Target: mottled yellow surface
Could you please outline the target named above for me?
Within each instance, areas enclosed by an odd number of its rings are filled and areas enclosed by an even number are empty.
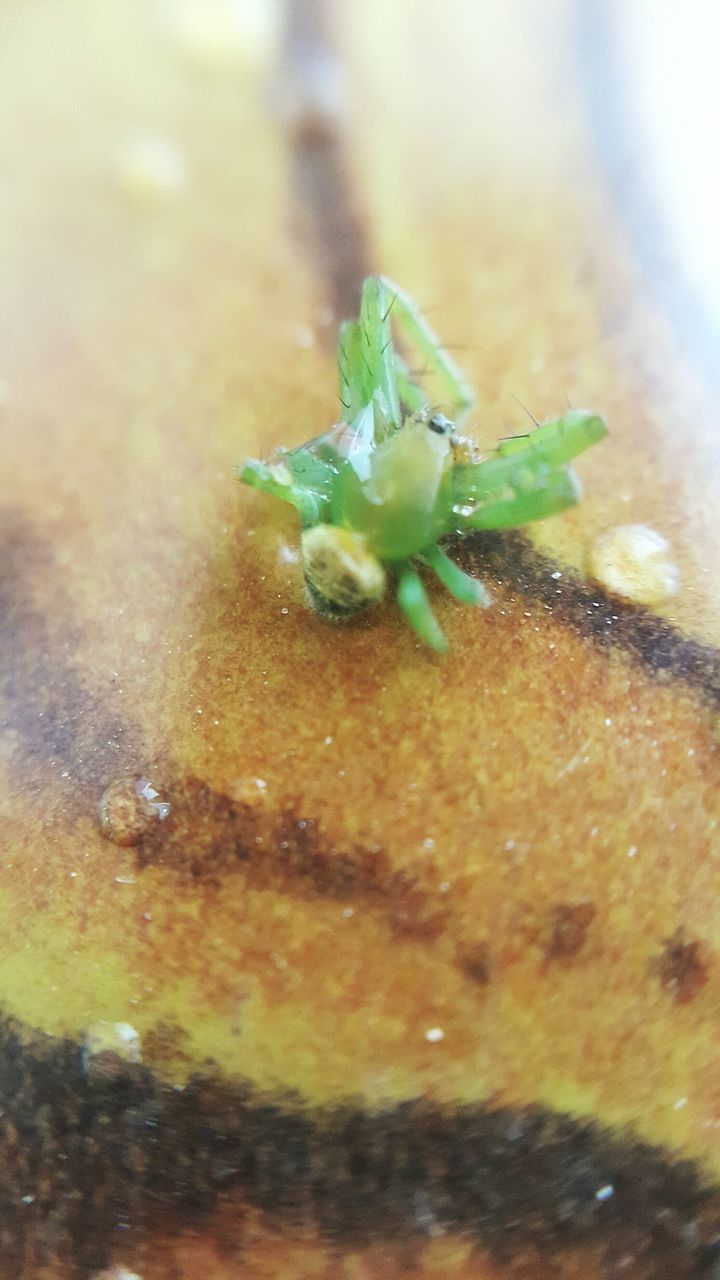
[[[22,607],[15,611],[2,786],[0,1006],[32,1028],[79,1037],[94,1020],[128,1021],[145,1037],[162,1022],[185,1032],[182,1057],[147,1062],[175,1080],[209,1059],[262,1087],[291,1087],[313,1102],[358,1095],[369,1105],[410,1096],[540,1103],[625,1125],[720,1168],[718,1083],[720,872],[717,734],[711,710],[679,682],[661,684],[624,654],[596,647],[506,587],[494,587],[495,608],[479,614],[435,598],[453,649],[444,661],[421,650],[390,607],[343,629],[325,624],[305,608],[292,516],[232,480],[236,462],[323,431],[336,413],[330,271],[302,237],[288,149],[301,91],[284,72],[269,8],[225,65],[203,68],[178,43],[172,4],[52,2],[3,6],[0,158],[6,177],[2,286],[2,530]],[[720,644],[717,433],[712,402],[635,264],[623,217],[588,137],[569,3],[404,4],[373,0],[338,7],[338,87],[328,70],[329,109],[341,111],[349,184],[368,227],[371,268],[388,271],[419,300],[479,391],[470,427],[484,444],[526,422],[515,396],[540,419],[572,402],[606,414],[612,437],[579,464],[587,495],[581,507],[533,531],[537,546],[581,571],[594,535],[618,523],[643,522],[668,536],[681,573],[682,591],[660,611],[689,635]],[[231,874],[197,884],[171,864],[140,867],[135,852],[102,839],[95,814],[104,786],[125,773],[149,778],[173,808],[173,789],[190,776],[263,815],[286,810],[315,822],[339,853],[382,846],[390,870],[415,875],[443,927],[403,932],[382,894],[345,902]],[[122,167],[123,148],[141,134],[172,139],[187,160],[187,185],[137,195]],[[682,1004],[656,977],[662,945],[681,926],[708,959],[707,983]],[[548,961],[548,932],[557,905],[589,903],[596,910],[577,956]],[[428,1245],[427,1275],[495,1276],[482,1264]],[[482,941],[492,956],[489,982],[470,980],[457,958]],[[348,1258],[332,1276],[363,1280],[391,1275],[388,1262]],[[235,1276],[191,1243],[182,1275]],[[264,1244],[257,1275],[281,1275],[282,1245]],[[202,847],[203,812],[173,842]],[[310,1254],[286,1275],[330,1275]],[[40,739],[46,720],[69,729]]]

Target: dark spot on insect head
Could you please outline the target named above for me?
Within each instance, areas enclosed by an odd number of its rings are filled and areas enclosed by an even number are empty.
[[[442,414],[438,413],[434,413],[427,421],[427,425],[430,430],[437,434],[446,436],[451,435],[454,429],[454,423]]]
[[[708,957],[702,943],[695,939],[687,941],[684,928],[680,926],[673,935],[665,940],[663,952],[651,962],[650,971],[658,977],[663,988],[674,996],[676,1003],[683,1004],[693,999],[708,980],[709,972]]]

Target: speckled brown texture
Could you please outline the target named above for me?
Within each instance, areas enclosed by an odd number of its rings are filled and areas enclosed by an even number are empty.
[[[286,33],[254,31],[230,69],[203,71],[178,45],[173,6],[40,0],[3,7],[0,160],[7,175],[0,373],[9,390],[0,421],[2,707],[0,1008],[11,1018],[0,1055],[15,1113],[3,1121],[4,1264],[25,1280],[57,1280],[105,1267],[110,1256],[148,1280],[338,1279],[643,1280],[708,1276],[713,1258],[720,1116],[718,926],[718,454],[715,401],[633,258],[623,208],[596,157],[601,132],[589,109],[572,5],[563,0],[335,7],[292,5]],[[514,395],[541,419],[571,402],[607,413],[612,436],[579,463],[587,495],[579,509],[530,532],[466,541],[459,557],[487,578],[495,606],[481,615],[436,597],[453,648],[444,663],[420,650],[390,608],[332,627],[306,609],[293,519],[232,481],[234,464],[324,431],[336,413],[333,337],[368,268],[388,270],[418,299],[479,390],[469,429],[483,445],[524,423]],[[583,580],[587,547],[598,533],[631,517],[666,533],[681,570],[682,592],[658,614],[620,604]],[[187,187],[139,208],[124,188],[118,159],[137,133],[170,137],[187,158]],[[98,830],[99,797],[118,779],[146,777],[171,808],[134,847],[115,847]],[[139,1033],[143,1064],[104,1082],[79,1072],[82,1034],[96,1021],[129,1022]],[[513,1126],[527,1122],[524,1174],[518,1177]],[[598,1178],[622,1178],[623,1194],[596,1200]],[[455,1204],[464,1226],[445,1234]]]

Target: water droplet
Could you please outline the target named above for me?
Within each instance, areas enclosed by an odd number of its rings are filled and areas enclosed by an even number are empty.
[[[445,1034],[441,1027],[435,1027],[428,1029],[425,1033],[425,1039],[431,1043],[437,1043],[443,1040]]]
[[[679,570],[670,555],[670,547],[664,536],[655,530],[639,524],[618,526],[603,533],[594,541],[588,556],[588,570],[606,589],[636,603],[648,605],[657,604],[676,594],[679,586]]]
[[[182,193],[188,184],[189,176],[187,162],[183,150],[172,138],[152,135],[142,135],[128,140],[116,158],[116,176],[123,192],[134,204],[149,206],[163,202]]]
[[[145,778],[122,778],[112,781],[101,797],[98,813],[100,831],[105,838],[122,847],[128,847],[138,843],[155,822],[164,820],[170,812],[170,804],[159,799],[159,792]]]
[[[602,1202],[607,1200],[613,1196],[614,1192],[614,1188],[612,1184],[606,1184],[598,1189],[595,1194],[596,1200]]]

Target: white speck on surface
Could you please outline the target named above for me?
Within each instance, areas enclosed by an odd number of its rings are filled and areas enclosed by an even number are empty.
[[[679,571],[672,558],[668,541],[661,533],[643,525],[619,525],[599,535],[592,544],[588,556],[588,570],[606,589],[636,603],[651,605],[660,603],[677,593],[679,585]]]
[[[596,1200],[602,1202],[611,1198],[614,1193],[614,1188],[612,1184],[606,1184],[598,1189],[595,1195]]]
[[[287,564],[289,565],[298,563],[300,559],[300,553],[299,548],[290,545],[284,542],[280,542],[278,549],[277,558],[279,564]]]
[[[116,177],[125,196],[134,203],[148,206],[161,203],[180,194],[187,188],[189,181],[189,171],[185,155],[179,144],[170,137],[150,135],[141,135],[126,141],[116,159]]]
[[[681,1110],[687,1105],[688,1099],[687,1097],[682,1097],[673,1102],[673,1109],[677,1111]]]
[[[632,858],[636,856],[638,851],[636,846],[633,845],[628,848],[627,853],[628,857]]]
[[[425,1033],[425,1039],[430,1043],[437,1043],[443,1040],[445,1034],[441,1027],[435,1027],[428,1029]]]
[[[354,917],[354,909],[351,907],[347,907],[342,910],[341,914],[342,918],[348,919]]]
[[[607,717],[604,719],[604,723],[605,727],[609,727],[613,724],[612,718]]]
[[[256,778],[253,780],[255,785],[258,789],[262,790],[266,789],[267,785],[266,781],[260,778]]]
[[[138,1273],[132,1272],[121,1266],[116,1266],[93,1274],[90,1280],[142,1280],[142,1278]]]
[[[86,1071],[91,1060],[105,1053],[110,1053],[128,1062],[137,1063],[141,1061],[141,1045],[139,1033],[130,1023],[121,1022],[101,1021],[89,1025],[85,1032],[83,1048],[83,1061]]]

